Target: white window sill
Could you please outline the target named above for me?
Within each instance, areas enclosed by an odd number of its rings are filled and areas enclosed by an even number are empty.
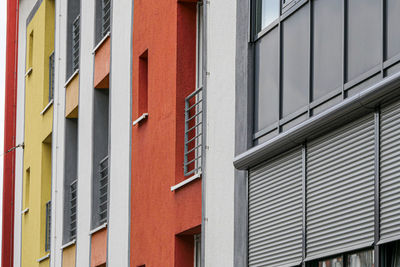
[[[93,50],[92,53],[93,54],[95,54],[98,49],[105,41],[110,35],[110,31],[106,33],[106,34],[96,46]]]
[[[143,113],[140,117],[135,120],[132,125],[134,126],[138,124],[140,122],[144,120],[148,117],[148,113]]]
[[[54,101],[53,99],[52,99],[41,112],[40,114],[42,115],[50,108]]]
[[[107,223],[105,223],[101,225],[94,229],[89,232],[89,235],[93,235],[94,233],[98,232],[103,229],[107,227]]]
[[[32,67],[30,67],[25,74],[25,77],[29,76],[32,72],[33,71]]]
[[[49,258],[50,258],[50,253],[49,253],[36,261],[39,263]]]
[[[190,183],[195,180],[200,178],[201,177],[201,173],[197,173],[199,174],[196,174],[175,185],[171,187],[171,191],[174,191],[184,186],[189,183]]]
[[[61,250],[62,250],[71,246],[75,244],[76,243],[76,239],[74,239],[69,242],[61,246]]]
[[[64,86],[66,88],[68,85],[79,72],[79,67],[70,77],[66,82]]]
[[[21,212],[22,216],[23,215],[29,212],[29,208],[27,208],[23,210]]]

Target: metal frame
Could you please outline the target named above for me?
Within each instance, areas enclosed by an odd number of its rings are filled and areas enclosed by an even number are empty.
[[[267,135],[271,133],[279,134],[283,132],[282,128],[302,116],[307,115],[307,119],[313,116],[314,110],[319,107],[330,102],[334,98],[341,96],[343,100],[347,98],[349,90],[373,77],[378,77],[381,79],[387,76],[386,72],[388,68],[400,62],[400,54],[396,55],[391,58],[386,58],[386,42],[385,6],[386,0],[381,0],[381,34],[383,38],[381,44],[381,60],[380,64],[351,80],[347,80],[346,73],[347,75],[347,22],[348,18],[347,5],[347,0],[342,0],[342,14],[343,18],[342,41],[342,51],[343,55],[342,64],[342,77],[341,88],[335,88],[328,94],[318,99],[313,99],[313,48],[313,2],[316,0],[292,0],[287,5],[283,6],[283,0],[280,0],[281,10],[280,16],[273,22],[259,32],[255,32],[256,26],[256,0],[249,0],[251,3],[250,28],[250,34],[249,45],[254,45],[271,31],[277,27],[280,35],[279,46],[279,92],[279,109],[277,121],[258,131],[253,133],[253,142],[256,142],[259,138]],[[308,104],[294,112],[286,116],[282,116],[282,72],[281,63],[283,56],[283,52],[281,48],[282,40],[282,29],[281,24],[291,15],[308,3],[310,4],[310,33],[309,70],[309,99]],[[251,60],[252,67],[255,68],[255,61]],[[255,79],[255,72],[252,72],[252,79]]]
[[[49,93],[48,97],[49,103],[54,97],[54,82],[55,60],[55,55],[53,50],[49,58]]]
[[[204,129],[203,120],[203,110],[202,105],[203,101],[202,86],[185,98],[185,126],[184,149],[184,176],[188,176],[197,174],[202,172],[202,157],[203,153],[202,148],[204,143],[202,138]]]
[[[105,37],[110,31],[111,23],[110,19],[111,5],[111,0],[102,0],[102,22],[101,29],[102,37]]]
[[[70,184],[70,225],[69,236],[69,240],[72,240],[76,238],[77,228],[77,179]]]
[[[50,251],[51,241],[51,201],[48,201],[46,204],[46,219],[45,236],[45,251],[48,252]]]
[[[109,160],[108,154],[106,157],[102,159],[99,163],[99,198],[98,215],[99,223],[100,225],[106,223],[108,218],[108,195],[109,173],[109,165],[108,158]]]
[[[80,53],[80,15],[78,15],[73,22],[72,31],[72,71],[74,72],[78,70],[79,69]]]

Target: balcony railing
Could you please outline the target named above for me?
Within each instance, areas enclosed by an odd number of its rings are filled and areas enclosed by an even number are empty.
[[[99,205],[98,209],[99,223],[102,224],[106,222],[107,221],[108,209],[108,166],[109,168],[108,156],[107,156],[99,162],[99,168]]]
[[[70,232],[70,240],[72,240],[76,237],[77,221],[77,179],[70,184]]]
[[[74,73],[79,68],[80,40],[80,16],[78,15],[74,21],[72,27],[72,69]]]
[[[46,203],[46,221],[45,238],[45,250],[46,252],[50,251],[51,235],[51,201],[50,201]]]
[[[203,103],[202,86],[185,98],[185,134],[184,157],[184,175],[187,176],[194,175],[200,173],[202,169],[202,165],[203,125],[203,120],[202,101]]]
[[[110,30],[110,13],[111,1],[109,0],[102,0],[102,37],[104,37]]]

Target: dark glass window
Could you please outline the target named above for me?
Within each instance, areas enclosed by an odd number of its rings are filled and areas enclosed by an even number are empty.
[[[381,254],[381,266],[384,267],[400,267],[400,241],[396,241],[396,242],[389,243],[382,247]]]
[[[328,258],[312,262],[307,265],[309,267],[374,267],[374,250],[370,249],[372,250],[367,250],[356,252],[342,254],[335,257]],[[394,265],[389,265],[392,266]]]
[[[280,6],[279,1],[280,0],[256,0],[256,28],[257,32],[261,31],[279,17]]]

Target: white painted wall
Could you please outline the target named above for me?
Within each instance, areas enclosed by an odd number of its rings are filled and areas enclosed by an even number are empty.
[[[93,130],[93,96],[94,92],[93,85],[93,72],[94,56],[92,53],[94,46],[94,39],[95,19],[94,15],[95,9],[95,0],[81,0],[81,14],[80,19],[81,23],[80,64],[80,70],[79,74],[80,82],[78,133],[78,183],[77,226],[77,243],[76,266],[89,266],[90,262],[90,240],[91,212],[92,172]]]
[[[52,165],[52,210],[51,235],[52,239],[51,246],[50,263],[52,267],[62,266],[62,252],[63,228],[64,190],[63,186],[64,182],[64,167],[65,147],[64,143],[65,133],[65,90],[64,86],[66,70],[66,42],[67,36],[66,32],[67,16],[67,1],[56,1],[55,10],[56,8],[55,23],[55,73],[54,82],[55,80],[53,111],[54,109],[53,120]]]
[[[222,0],[214,1],[210,0],[207,5],[208,14],[207,27],[207,70],[210,74],[207,77],[207,138],[206,142],[208,147],[206,155],[206,182],[205,191],[206,205],[205,210],[206,214],[205,235],[205,267],[233,267],[234,231],[234,169],[233,165],[234,149],[235,117],[235,81],[236,3],[231,0]]]
[[[18,44],[18,58],[17,81],[17,106],[16,129],[16,139],[15,144],[17,145],[24,142],[25,102],[25,69],[26,47],[26,20],[33,7],[37,0],[20,0],[19,5],[19,16],[18,29],[19,33]],[[16,151],[15,174],[15,201],[14,230],[14,266],[17,267],[21,266],[21,232],[22,228],[21,221],[22,202],[23,176],[24,172],[23,167],[23,149],[19,148],[14,151]]]
[[[131,66],[132,60],[132,16],[133,0],[115,0],[112,2],[111,43],[110,114],[110,166],[109,195],[110,199],[109,208],[108,231],[108,258],[107,266],[114,267],[129,266],[130,223],[130,185],[131,123],[131,80],[132,70]]]

